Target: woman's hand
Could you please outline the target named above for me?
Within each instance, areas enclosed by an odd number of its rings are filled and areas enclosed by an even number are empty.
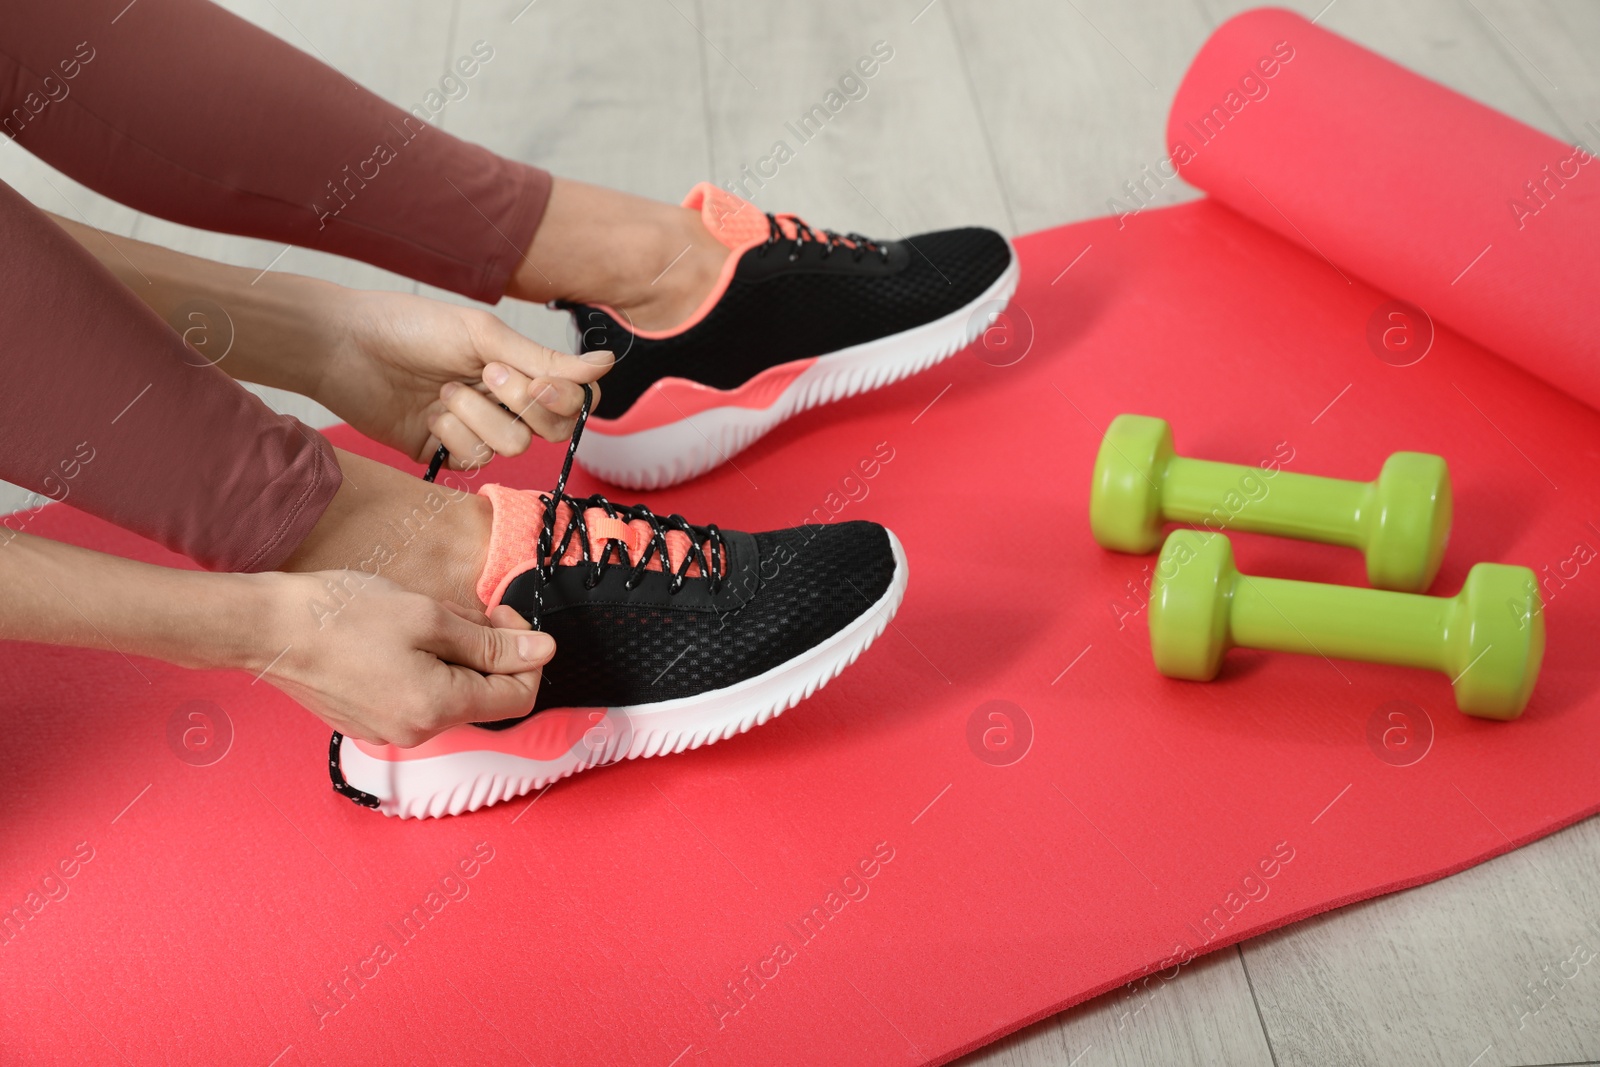
[[[273,585],[263,638],[255,654],[266,667],[263,677],[339,732],[368,742],[413,746],[454,725],[523,716],[532,709],[544,666],[554,654],[554,639],[531,628],[511,607],[497,606],[490,616],[404,590],[387,580],[355,570],[259,576]]]
[[[583,398],[580,383],[594,383],[613,363],[609,353],[591,353],[581,358],[556,352],[527,339],[488,312],[401,293],[341,290],[337,296],[340,339],[332,348],[313,395],[365,435],[397,449],[419,462],[427,462],[440,442],[450,451],[452,468],[479,467],[495,455],[516,455],[526,450],[534,434],[553,442],[569,438]]]
[[[403,293],[355,290],[307,277],[228,266],[104,232],[55,215],[56,221],[195,347],[196,364],[210,362],[236,379],[290,390],[318,400],[365,435],[424,463],[443,441],[456,468],[481,466],[496,454],[514,455],[526,450],[534,434],[554,442],[569,438],[582,400],[580,383],[592,383],[612,366],[610,353],[591,353],[581,358],[550,350],[520,335],[488,312]]]
[[[193,669],[239,669],[276,686],[339,731],[370,742],[415,745],[452,725],[519,717],[532,710],[543,669],[556,650],[549,635],[532,631],[515,610],[499,605],[492,617],[404,590],[388,580],[359,571],[235,574],[168,569],[18,533],[0,545],[0,639],[33,641],[150,657]]]

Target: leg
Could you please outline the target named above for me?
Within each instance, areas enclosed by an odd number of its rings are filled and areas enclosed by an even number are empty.
[[[394,553],[383,575],[414,591],[472,606],[488,540],[490,505],[480,496],[437,487],[373,461],[341,452],[290,417],[277,415],[205,360],[59,228],[7,186],[0,188],[0,332],[10,356],[0,400],[0,423],[14,430],[0,456],[0,476],[138,533],[215,570],[319,570],[360,567],[381,544]],[[27,523],[27,511],[8,518],[0,534],[7,541]]]
[[[516,266],[507,295],[540,303],[558,299],[609,306],[626,313],[640,329],[667,329],[686,319],[712,290],[730,250],[709,231],[696,211],[578,182],[555,179],[547,210],[527,256]]]
[[[429,483],[376,461],[337,450],[343,481],[321,518],[282,565],[285,570],[303,572],[348,569],[385,577],[408,589],[473,608],[483,607],[474,589],[484,569],[492,521],[491,502],[476,493]]]
[[[311,247],[364,261],[489,302],[498,301],[536,231],[550,190],[550,175],[467,144],[367,92],[333,69],[206,0],[87,0],[75,4],[9,4],[0,49],[0,127],[20,145],[83,183],[136,209],[189,225]]]
[[[142,211],[194,226],[297,244],[354,258],[492,303],[504,295],[541,302],[559,298],[605,304],[626,312],[644,329],[668,328],[689,315],[714,286],[728,249],[684,208],[576,182],[553,182],[548,174],[465,143],[367,92],[313,58],[205,0],[143,0],[112,23],[126,0],[94,0],[70,12],[46,4],[10,13],[0,49],[0,125],[25,148],[98,191]]]
[[[0,424],[11,430],[0,456],[0,477],[139,533],[212,569],[254,571],[274,568],[305,538],[339,488],[342,477],[331,446],[291,417],[280,416],[187,348],[179,336],[48,218],[8,187],[0,183],[0,334],[4,338],[5,386],[0,392]],[[27,522],[25,512],[5,520],[12,532]]]

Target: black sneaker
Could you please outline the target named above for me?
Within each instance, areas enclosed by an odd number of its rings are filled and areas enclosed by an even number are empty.
[[[579,500],[562,492],[585,420],[581,415],[556,492],[540,495],[544,526],[525,563],[512,569],[499,597],[558,643],[531,713],[520,719],[455,727],[414,748],[377,745],[333,734],[329,770],[338,792],[387,814],[420,818],[456,814],[513,798],[594,765],[683,751],[731,737],[776,717],[832,680],[880,635],[902,602],[908,568],[899,540],[882,526],[860,521],[750,534],[655,515],[646,507],[616,505],[597,495]]]
[[[597,476],[629,488],[652,489],[679,483],[721,464],[789,417],[808,408],[900,380],[950,356],[977,338],[1006,305],[1019,280],[1016,255],[1004,236],[988,229],[966,228],[888,242],[812,229],[793,215],[772,215],[709,183],[700,183],[683,202],[700,213],[708,229],[732,250],[716,287],[691,319],[669,331],[636,330],[610,308],[564,303],[556,305],[572,312],[579,351],[611,350],[619,359],[607,376],[581,463]]]

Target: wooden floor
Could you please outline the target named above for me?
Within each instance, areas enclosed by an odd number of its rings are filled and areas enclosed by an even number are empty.
[[[1212,27],[1246,5],[1235,0],[824,0],[784,4],[735,0],[229,0],[226,5],[409,109],[480,39],[496,54],[438,121],[448,130],[569,176],[675,201],[698,179],[736,180],[790,135],[783,124],[811,108],[880,40],[894,55],[824,131],[750,194],[762,207],[796,211],[835,229],[890,235],[971,222],[1017,234],[1103,213],[1123,182],[1162,158],[1165,111],[1187,63]],[[1600,1063],[1600,967],[1584,967],[1569,982],[1556,978],[1566,960],[1600,950],[1600,821],[1595,820],[1433,885],[1340,910],[1201,960],[1153,994],[1110,993],[968,1057],[967,1065],[1229,1064],[1438,1064],[1450,1067]],[[1600,140],[1600,1],[1576,0],[1287,0],[1324,25],[1568,142]],[[110,229],[241,264],[310,273],[361,287],[416,288],[382,271],[300,250],[192,231],[112,205],[7,144],[0,145],[0,176],[45,207]],[[564,322],[539,306],[500,309],[511,323],[548,344],[565,344]],[[321,425],[331,419],[308,401],[279,394],[272,401]],[[1164,191],[1172,202],[1194,195],[1174,182]],[[21,505],[13,491],[0,509]]]

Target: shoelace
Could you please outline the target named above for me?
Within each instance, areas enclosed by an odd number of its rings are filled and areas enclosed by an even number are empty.
[[[693,566],[708,578],[713,595],[720,587],[727,548],[721,531],[714,524],[702,527],[691,525],[682,515],[657,516],[647,505],[617,505],[598,493],[579,499],[564,492],[593,402],[593,392],[588,384],[581,384],[584,397],[554,491],[540,496],[544,514],[536,544],[537,572],[548,583],[558,560],[564,557],[576,536],[581,556],[578,565],[591,568],[584,586],[592,589],[598,584],[607,565],[624,565],[632,568],[624,586],[631,592],[643,578],[652,559],[659,559],[661,570],[672,577],[668,595],[679,593]],[[616,539],[608,539],[598,558],[593,555],[586,514],[591,509],[600,509],[607,517],[625,522],[645,521],[651,536],[636,560],[632,559],[629,545]],[[666,534],[675,529],[688,537],[689,547],[675,570],[670,567],[671,559]],[[448,450],[441,444],[432,459],[423,480],[433,482],[448,458]],[[562,503],[568,507],[570,516],[558,546],[555,542],[555,531]],[[540,629],[540,617],[529,620],[534,629]],[[539,598],[539,617],[543,614],[542,598]]]
[[[877,253],[884,262],[888,262],[889,250],[866,236],[852,232],[843,235],[828,229],[823,229],[820,235],[794,214],[782,216],[791,223],[795,231],[792,239],[782,228],[777,214],[765,213],[769,226],[769,237],[757,253],[764,257],[770,249],[784,242],[792,243],[789,258],[791,262],[798,260],[806,242],[821,243],[824,247],[821,259],[827,259],[837,247],[850,248],[854,262],[859,262],[867,253]]]
[[[539,496],[544,505],[544,516],[536,547],[540,577],[547,581],[575,535],[581,537],[582,562],[593,567],[586,583],[592,589],[613,552],[633,568],[625,585],[631,590],[637,585],[652,557],[659,551],[663,572],[674,575],[668,594],[679,592],[692,565],[699,563],[702,574],[708,576],[713,594],[720,586],[727,547],[717,526],[694,527],[676,513],[663,519],[642,505],[616,506],[598,494],[582,499],[570,497],[564,491],[593,401],[592,388],[583,383],[584,399],[554,492]],[[627,546],[615,540],[609,540],[599,559],[592,559],[585,510],[599,507],[610,517],[631,521],[638,518],[648,523],[653,534],[637,562],[630,560]],[[333,790],[360,806],[378,809],[381,799],[349,784],[341,768],[342,733],[332,732],[327,758]],[[690,548],[676,572],[666,569],[670,558],[664,533],[673,528],[689,535]],[[423,480],[433,482],[450,455],[441,443],[431,460]],[[569,505],[571,517],[558,548],[552,542],[561,502]],[[537,614],[529,623],[534,630],[540,629],[543,612],[542,593],[536,589]],[[491,728],[504,728],[523,719],[477,724]]]

